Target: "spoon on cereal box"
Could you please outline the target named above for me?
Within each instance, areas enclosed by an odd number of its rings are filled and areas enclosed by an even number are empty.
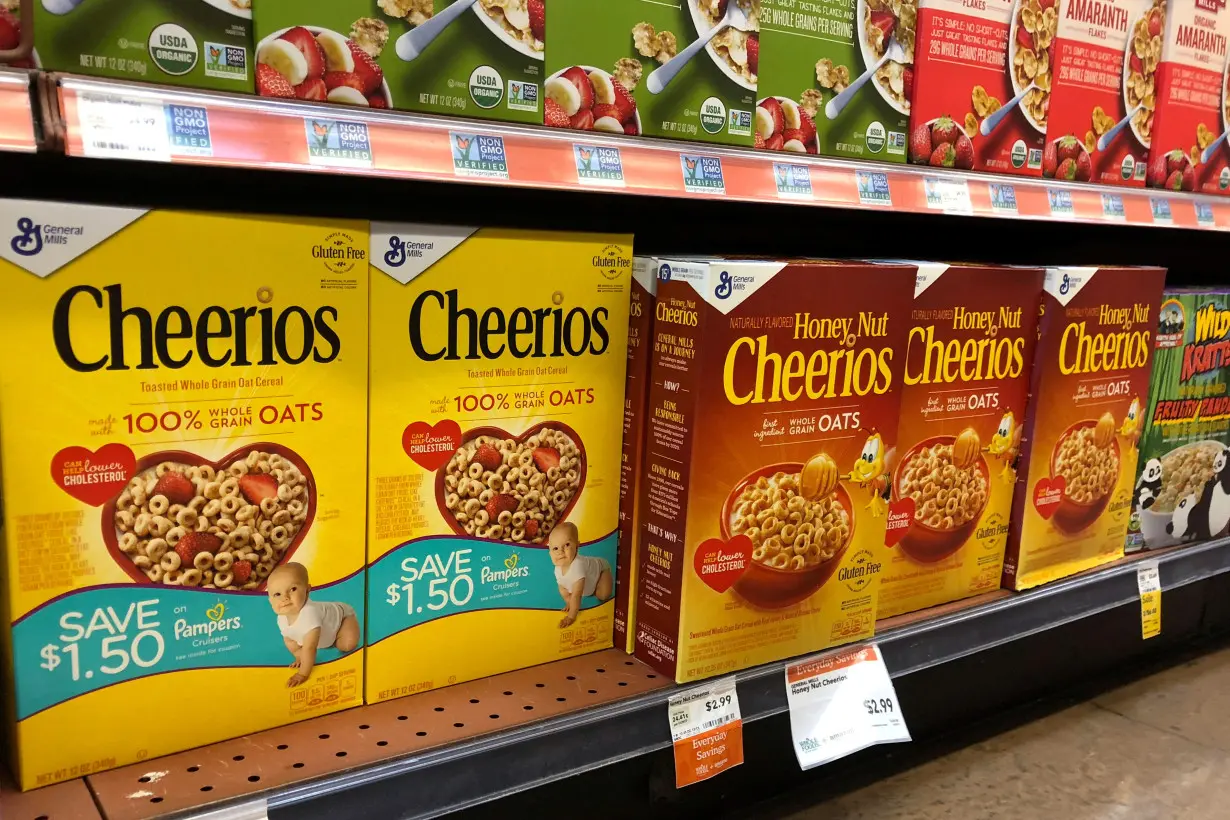
[[[404,61],[409,62],[419,57],[428,46],[453,22],[472,7],[479,0],[457,0],[445,9],[411,30],[401,35],[396,42],[395,49],[397,56]]]
[[[905,48],[896,38],[894,33],[889,39],[883,55],[877,63],[871,65],[844,90],[829,100],[824,109],[825,114],[828,119],[835,119],[845,108],[853,97],[870,78],[886,63],[893,62],[904,65],[907,61]]]
[[[1008,114],[1014,110],[1030,92],[1039,86],[1031,82],[1023,88],[1018,94],[996,111],[985,118],[980,125],[979,132],[982,136],[989,136]]]
[[[1118,135],[1131,121],[1144,106],[1138,104],[1133,108],[1118,122],[1103,134],[1098,140],[1096,144],[1097,150],[1104,151]]]
[[[646,80],[646,88],[654,95],[661,93],[696,54],[724,29],[731,28],[744,32],[751,32],[756,30],[739,0],[725,0],[725,12],[721,19],[708,31],[699,35],[694,41],[672,58],[652,72]]]

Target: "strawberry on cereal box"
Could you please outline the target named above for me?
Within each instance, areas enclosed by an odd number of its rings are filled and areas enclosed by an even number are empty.
[[[1150,146],[1155,104],[1155,82],[1165,9],[1162,0],[1060,0],[1058,30],[1053,51],[1054,66],[1046,144],[1043,157],[1044,177],[1135,186],[1144,185],[1146,159]]]
[[[920,0],[910,125],[909,158],[913,163],[1035,176],[1042,172],[1044,138],[1048,122],[1058,15],[1056,0]]]
[[[761,37],[765,42],[755,126],[763,148],[853,158],[905,162],[911,95],[918,0],[821,0],[803,9],[793,0],[763,0]]]
[[[1133,93],[1145,111],[1153,104],[1151,122],[1146,121],[1151,143],[1145,179],[1146,186],[1178,191],[1195,191],[1225,194],[1230,186],[1230,155],[1222,138],[1230,125],[1230,114],[1227,110],[1226,48],[1230,19],[1224,0],[1158,0],[1158,6],[1134,24],[1128,70],[1136,86]],[[1148,72],[1155,65],[1156,79]]]

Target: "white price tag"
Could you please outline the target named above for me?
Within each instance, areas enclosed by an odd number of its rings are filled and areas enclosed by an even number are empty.
[[[941,210],[946,213],[967,214],[972,213],[972,205],[967,181],[962,179],[952,179],[932,177],[924,177],[924,189],[926,201],[928,208]]]
[[[1162,590],[1158,565],[1156,561],[1146,561],[1138,565],[1137,578],[1141,602],[1142,632],[1142,640],[1154,637],[1161,633],[1161,596]]]
[[[77,112],[84,153],[89,157],[133,159],[152,161],[171,161],[166,116],[163,105],[157,102],[124,97],[120,95],[80,92],[77,95]]]
[[[669,719],[675,758],[677,788],[704,780],[743,762],[742,725],[735,679],[732,677],[713,682],[671,697],[669,701]]]
[[[793,744],[801,768],[805,770],[834,760],[875,744],[907,741],[911,739],[890,678],[877,645],[870,644],[859,648],[814,657],[787,667],[785,673]]]

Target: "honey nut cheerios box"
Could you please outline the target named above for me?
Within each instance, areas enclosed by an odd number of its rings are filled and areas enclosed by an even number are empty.
[[[1220,138],[1230,127],[1230,99],[1227,95],[1227,36],[1230,32],[1230,12],[1220,0],[1156,0],[1156,12],[1134,31],[1135,53],[1145,55],[1144,71],[1156,62],[1156,77],[1144,76],[1144,92],[1153,91],[1155,97],[1149,157],[1146,172],[1147,187],[1224,194],[1230,189],[1230,152]],[[1154,88],[1148,88],[1149,79],[1154,79]]]
[[[1016,477],[1015,465],[1022,435],[1038,321],[1037,308],[1044,271],[1040,268],[998,267],[919,262],[904,363],[901,414],[894,460],[890,465],[893,499],[912,513],[912,521],[894,545],[881,577],[878,617],[889,617],[970,596],[999,587]]]
[[[619,531],[621,446],[633,258],[631,236],[372,223],[371,340],[367,700],[375,702],[610,647],[613,639],[615,572]]]
[[[14,354],[0,363],[0,445],[5,513],[3,599],[9,722],[20,785],[28,789],[357,705],[362,700],[367,326],[366,223],[154,211],[0,199],[1,343]],[[201,700],[199,713],[176,712],[185,692]]]
[[[1145,178],[1145,161],[1150,147],[1155,100],[1155,83],[1161,49],[1164,2],[1145,0],[1059,0],[1059,25],[1052,53],[1054,63],[1046,146],[1043,159],[1043,177],[1141,187]]]
[[[1115,560],[1123,555],[1145,403],[1147,396],[1165,269],[1153,267],[1059,267],[1046,270],[1039,310],[1039,336],[1030,383],[1030,402],[1023,433],[1003,580],[1005,587],[1019,590],[1036,586]]]
[[[614,622],[615,645],[630,654],[634,651],[636,595],[639,549],[638,515],[641,502],[640,484],[643,474],[649,368],[652,353],[649,344],[652,329],[657,287],[657,258],[637,255],[634,260],[630,297],[627,369],[623,422],[623,443],[620,482],[619,543],[616,568],[616,589]]]
[[[1044,138],[1048,124],[1055,33],[1058,22],[1057,0],[919,0],[913,90],[908,151],[910,162],[938,167],[952,167],[1031,176],[1041,175]],[[1016,107],[1009,104],[1021,95]]]
[[[889,503],[888,467],[898,424],[902,367],[915,274],[914,266],[864,263],[660,258],[645,463],[635,656],[676,681],[687,682],[872,636],[881,572],[888,559],[885,530],[891,520],[909,524]]]

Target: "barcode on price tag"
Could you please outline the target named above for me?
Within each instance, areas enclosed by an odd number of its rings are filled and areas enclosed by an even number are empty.
[[[1159,567],[1156,561],[1147,561],[1138,565],[1137,578],[1141,602],[1142,639],[1147,639],[1159,635],[1161,631],[1161,587]]]
[[[897,700],[895,690],[878,647],[872,643],[862,647],[814,657],[786,667],[785,674],[793,744],[800,767],[805,770],[834,760],[875,744],[907,741],[911,739]]]
[[[668,713],[674,751],[677,787],[683,787],[709,778],[743,762],[742,725],[736,686],[734,678],[726,678],[670,697]]]
[[[85,156],[90,157],[166,161],[171,159],[165,110],[161,103],[111,94],[80,92],[77,96],[77,118]]]

